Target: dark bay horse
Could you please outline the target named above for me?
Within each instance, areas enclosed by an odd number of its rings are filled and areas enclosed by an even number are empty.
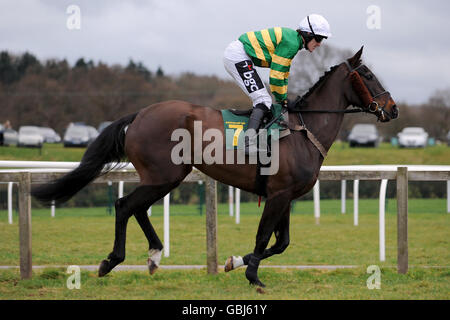
[[[213,127],[224,132],[223,119],[220,111],[181,101],[166,101],[145,108],[135,114],[126,116],[114,122],[102,132],[86,151],[79,166],[68,174],[50,183],[33,188],[32,195],[45,204],[54,201],[58,203],[66,201],[98,176],[112,169],[112,164],[127,158],[135,166],[140,178],[140,184],[131,193],[115,202],[116,215],[114,249],[101,263],[99,269],[99,276],[104,276],[125,259],[126,232],[128,220],[133,214],[149,241],[149,268],[151,275],[159,265],[163,246],[146,213],[149,207],[179,185],[194,167],[218,181],[251,192],[255,192],[256,164],[211,164],[173,163],[170,152],[177,143],[171,140],[171,133],[182,127],[194,135],[194,121],[201,121],[203,132]],[[254,250],[239,260],[241,265],[247,265],[246,277],[252,284],[264,286],[257,274],[260,261],[273,255],[282,253],[289,244],[289,221],[291,201],[308,192],[315,185],[324,157],[303,132],[293,132],[279,141],[279,167],[277,173],[267,177],[265,206],[258,228]],[[294,126],[304,123],[326,150],[330,148],[337,135],[344,117],[344,111],[351,105],[374,114],[382,123],[398,117],[398,110],[389,92],[385,91],[375,76],[360,60],[362,52],[362,47],[353,57],[331,68],[305,95],[302,117],[289,116],[289,125]],[[239,267],[233,256],[226,261],[226,271]],[[272,247],[266,248],[273,233],[277,240]],[[323,108],[333,112],[320,112]],[[203,142],[202,149],[208,144]]]

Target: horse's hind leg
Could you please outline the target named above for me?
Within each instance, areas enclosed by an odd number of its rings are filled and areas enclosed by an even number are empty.
[[[178,185],[181,182],[174,182],[161,185],[142,185],[138,187],[130,194],[116,201],[115,205],[116,211],[115,238],[113,251],[108,255],[108,259],[101,262],[98,273],[101,278],[108,273],[117,265],[125,260],[126,227],[127,228],[128,219],[134,214],[141,216],[147,209],[151,205],[155,202],[160,199]],[[150,236],[150,239],[154,239],[152,234],[148,229],[148,225],[144,224],[145,229],[144,232]],[[158,247],[157,241],[154,246]],[[161,243],[158,244],[162,247]],[[153,233],[156,234],[153,229]]]
[[[148,265],[149,271],[151,275],[155,272],[159,265],[161,257],[161,253],[163,248],[163,246],[152,225],[147,215],[147,211],[143,210],[135,213],[135,217],[144,233],[148,241],[149,245],[149,252]]]

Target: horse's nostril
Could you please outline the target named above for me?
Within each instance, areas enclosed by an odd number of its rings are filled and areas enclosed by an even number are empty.
[[[392,106],[392,111],[394,118],[397,118],[399,113],[398,110],[397,106],[395,105]]]

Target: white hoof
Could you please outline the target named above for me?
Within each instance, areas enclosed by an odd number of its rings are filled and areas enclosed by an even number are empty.
[[[243,260],[241,256],[235,257],[237,256],[231,256],[226,260],[224,268],[225,272],[229,272],[230,271],[238,268],[244,265],[244,264]]]
[[[147,262],[150,275],[154,274],[159,266],[161,259],[161,251],[156,249],[150,249],[149,252],[149,257]]]

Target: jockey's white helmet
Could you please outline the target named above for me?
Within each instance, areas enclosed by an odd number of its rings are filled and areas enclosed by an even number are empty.
[[[316,14],[310,14],[301,21],[298,29],[302,31],[307,32],[324,37],[331,37],[330,26],[328,22],[322,15]]]

